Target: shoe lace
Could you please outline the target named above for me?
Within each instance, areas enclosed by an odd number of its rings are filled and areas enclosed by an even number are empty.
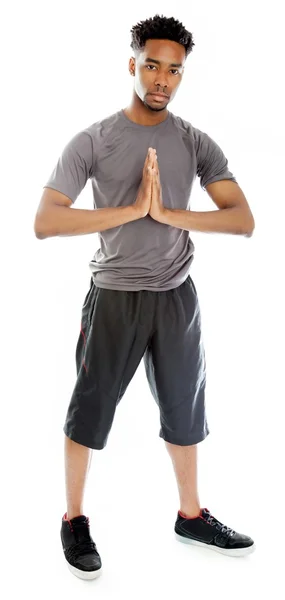
[[[90,536],[89,529],[89,520],[87,520],[87,523],[79,523],[73,524],[72,529],[75,536],[76,541],[71,547],[67,548],[66,553],[67,557],[72,559],[76,559],[80,556],[97,551],[96,545]]]
[[[75,544],[71,547],[67,549],[66,554],[69,559],[76,559],[80,556],[90,553],[94,552],[96,550],[96,546],[94,542],[82,541]]]
[[[220,522],[209,512],[208,514],[204,512],[204,517],[205,521],[211,525],[216,527],[220,532],[221,533],[227,536],[232,536],[235,532],[234,530]]]

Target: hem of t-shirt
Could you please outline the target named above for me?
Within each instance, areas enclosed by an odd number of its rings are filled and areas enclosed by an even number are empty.
[[[208,185],[215,182],[225,180],[234,181],[232,182],[237,183],[236,179],[233,177],[221,176],[217,176],[212,178],[211,178],[202,185],[201,187],[205,190],[207,185]]]
[[[75,199],[71,198],[71,196],[63,190],[58,188],[59,187],[54,187],[54,186],[50,184],[47,184],[42,187],[44,188],[49,188],[59,192],[67,196],[71,201],[73,204],[75,201]]]
[[[96,278],[95,280],[93,279],[94,283],[97,288],[112,290],[117,291],[127,291],[125,292],[132,291],[144,291],[142,290],[149,291],[159,292],[168,291],[178,288],[179,287],[185,282],[188,276],[188,273],[186,277],[182,282],[181,281],[178,285],[169,287],[163,287],[158,289],[154,289],[151,287],[146,286],[137,288],[131,287],[125,285],[122,287],[118,287],[117,283],[113,286],[112,284],[104,283],[104,285],[96,282]]]

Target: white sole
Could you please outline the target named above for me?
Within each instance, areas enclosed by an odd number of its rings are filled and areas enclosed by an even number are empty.
[[[177,540],[183,543],[193,545],[199,546],[211,550],[213,550],[222,554],[227,555],[233,557],[239,557],[246,556],[254,552],[256,548],[255,543],[251,546],[245,548],[233,549],[226,549],[215,546],[194,540],[180,535],[175,532],[175,536]]]
[[[99,577],[101,575],[102,571],[102,566],[100,569],[93,571],[85,571],[78,569],[71,565],[66,561],[69,569],[73,575],[74,575],[81,579],[88,580],[92,580]]]

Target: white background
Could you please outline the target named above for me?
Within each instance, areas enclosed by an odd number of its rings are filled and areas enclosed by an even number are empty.
[[[15,2],[6,6],[2,20],[1,167],[1,329],[2,333],[1,446],[1,551],[1,584],[7,597],[50,598],[53,593],[56,597],[136,598],[155,597],[172,598],[250,598],[254,592],[283,598],[284,528],[284,332],[284,92],[284,23],[281,17],[281,2],[219,0],[189,3],[145,0],[140,7],[137,3],[50,2]],[[75,348],[79,332],[82,302],[89,288],[90,274],[88,264],[98,247],[98,234],[38,241],[33,232],[34,219],[44,186],[65,144],[80,130],[130,104],[133,82],[128,70],[132,25],[158,13],[179,19],[193,33],[195,46],[188,58],[183,82],[169,109],[207,133],[221,146],[252,210],[257,225],[252,238],[192,232],[196,251],[191,273],[199,295],[208,369],[207,408],[210,435],[199,447],[199,491],[201,504],[227,525],[254,538],[258,550],[248,558],[238,560],[176,542],[173,529],[180,501],[170,458],[159,434],[159,415],[141,363],[117,411],[106,449],[94,451],[84,504],[103,565],[103,576],[93,582],[84,582],[71,575],[65,564],[59,535],[65,500],[62,428],[75,380]],[[191,197],[192,210],[211,210],[215,206],[196,180]],[[93,208],[91,186],[89,180],[74,208]]]

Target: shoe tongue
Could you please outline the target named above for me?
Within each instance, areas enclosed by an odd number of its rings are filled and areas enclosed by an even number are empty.
[[[87,525],[87,518],[83,514],[72,519],[71,522],[73,530],[73,533],[75,537],[77,543],[89,541],[90,539],[89,529]]]

